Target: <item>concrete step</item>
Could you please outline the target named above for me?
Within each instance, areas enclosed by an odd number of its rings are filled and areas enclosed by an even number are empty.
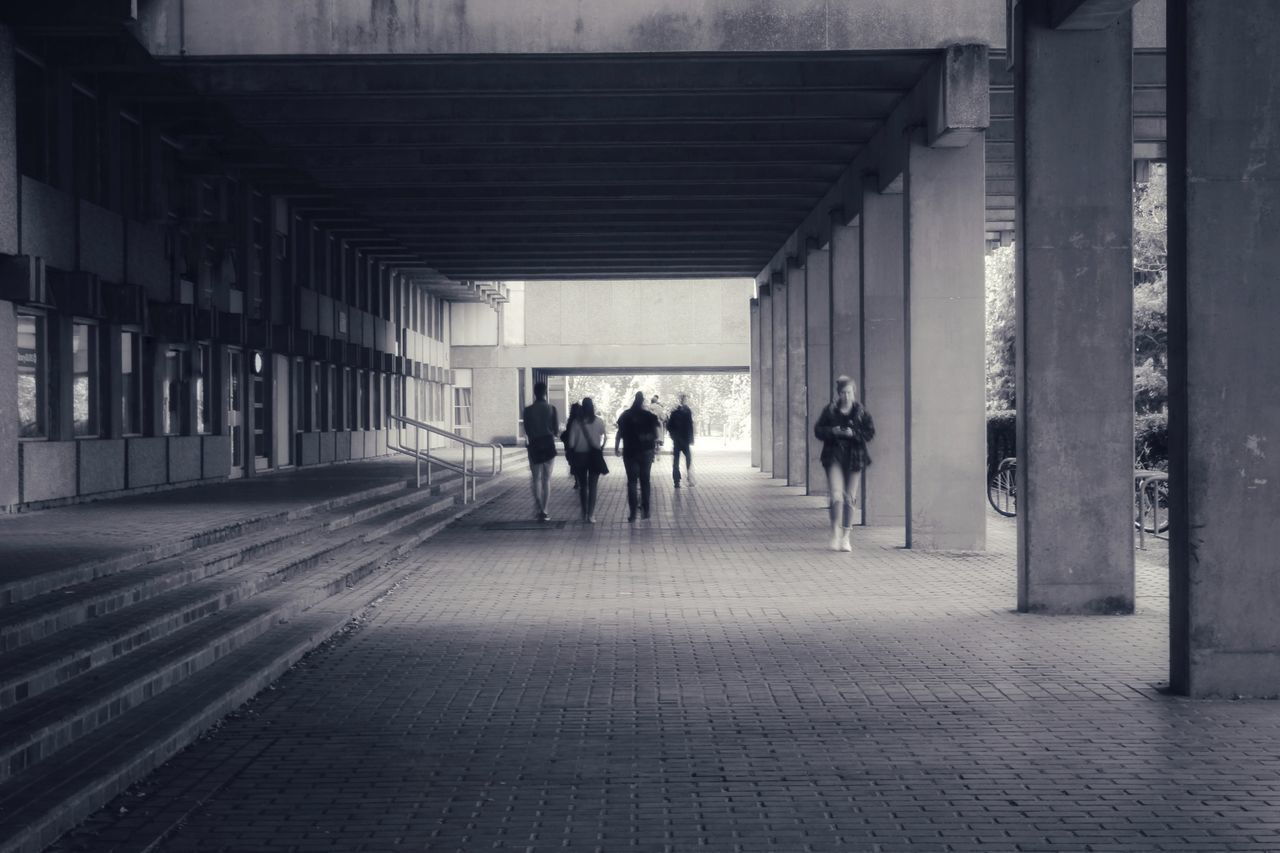
[[[16,581],[0,578],[0,624],[8,624],[8,607],[39,596],[203,548],[272,529],[297,519],[404,490],[408,482],[396,482],[353,492],[349,494],[309,504],[299,509],[276,511],[268,508],[228,525],[212,526],[195,534],[140,543],[136,549],[108,558],[90,558],[81,563],[54,571],[48,571]]]
[[[293,540],[291,546],[265,558],[245,561],[212,575],[197,578],[184,570],[179,578],[161,576],[147,579],[162,592],[148,595],[129,606],[77,624],[34,643],[0,655],[0,710],[20,703],[179,631],[199,619],[205,618],[312,569],[321,562],[358,547],[361,539],[393,531],[400,518],[405,524],[452,506],[452,499],[415,492],[386,501],[390,509],[379,516],[362,510],[365,520],[354,525],[345,522],[330,532],[325,524],[311,525],[306,534]]]
[[[56,632],[136,604],[180,586],[220,573],[252,559],[262,558],[324,530],[337,530],[391,509],[425,501],[432,495],[405,484],[353,496],[352,500],[290,520],[286,520],[209,545],[195,546],[177,555],[128,569],[89,582],[54,590],[0,609],[0,652],[30,644]],[[0,678],[0,709],[8,703]],[[456,488],[456,482],[446,481],[442,488]]]
[[[435,483],[443,493],[395,490],[346,502],[341,510],[311,518],[307,534],[278,549],[261,551],[211,576],[185,582],[0,655],[0,695],[9,695],[8,706],[0,711],[0,852],[39,850],[265,686],[398,579],[392,572],[375,582],[371,579],[395,560],[459,517],[523,480],[506,476],[480,482],[478,501],[462,506],[460,483]],[[241,543],[247,550],[261,549],[265,540],[250,536]]]

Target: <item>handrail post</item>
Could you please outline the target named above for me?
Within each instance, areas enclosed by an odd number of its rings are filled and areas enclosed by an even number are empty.
[[[415,427],[415,470],[416,488],[420,489],[422,484],[421,481],[421,456],[419,448],[419,432]]]

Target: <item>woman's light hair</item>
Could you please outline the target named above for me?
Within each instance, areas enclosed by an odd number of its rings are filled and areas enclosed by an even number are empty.
[[[841,375],[836,380],[835,385],[837,394],[847,386],[851,387],[853,391],[857,392],[857,386],[855,381],[847,375]]]

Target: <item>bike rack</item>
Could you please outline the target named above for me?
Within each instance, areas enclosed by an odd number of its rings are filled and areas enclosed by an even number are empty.
[[[1155,484],[1168,481],[1168,476],[1166,472],[1142,469],[1134,469],[1135,483],[1135,498],[1140,551],[1145,549],[1146,525],[1147,509],[1150,505],[1152,521],[1152,535],[1159,538],[1160,523],[1158,502],[1155,496]],[[1148,491],[1149,487],[1152,493],[1149,501],[1148,497]]]

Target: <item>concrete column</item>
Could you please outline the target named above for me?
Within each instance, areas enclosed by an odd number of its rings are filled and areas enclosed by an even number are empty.
[[[906,267],[907,421],[907,547],[935,550],[981,550],[985,548],[985,381],[984,216],[985,186],[983,134],[977,133],[965,147],[926,147],[919,131],[908,145],[905,170],[904,231]]]
[[[761,367],[760,302],[758,298],[751,298],[750,303],[750,375],[751,397],[750,423],[751,435],[751,466],[757,468],[761,467],[761,439],[762,435],[761,424]]]
[[[788,454],[787,450],[788,428],[788,366],[787,339],[788,317],[788,291],[785,273],[775,273],[772,287],[773,295],[772,380],[773,388],[771,417],[772,423],[772,477],[786,481],[788,474]]]
[[[760,439],[761,454],[760,465],[762,473],[771,474],[773,470],[773,343],[773,292],[771,283],[764,283],[758,287],[760,342]]]
[[[787,453],[788,459],[787,484],[793,486],[807,486],[808,456],[807,428],[808,415],[805,352],[807,334],[806,297],[806,269],[797,264],[788,266],[788,286],[787,383],[788,387],[787,408]]]
[[[825,475],[819,460],[821,445],[811,438],[813,425],[822,409],[831,399],[831,290],[830,249],[809,249],[805,267],[806,313],[806,350],[805,361],[807,402],[806,440],[810,443],[807,462],[807,495],[826,495],[828,491]]]
[[[1169,314],[1170,482],[1173,506],[1170,546],[1170,682],[1175,691],[1197,697],[1273,697],[1280,694],[1280,580],[1276,557],[1280,548],[1280,416],[1280,353],[1275,334],[1275,318],[1280,315],[1280,290],[1274,285],[1280,258],[1280,62],[1274,47],[1280,38],[1280,10],[1272,0],[1237,0],[1231,3],[1179,0],[1168,3],[1169,121]]]
[[[6,367],[0,370],[0,509],[16,505],[19,500],[19,463],[17,401],[17,348],[15,311],[12,303],[0,299],[0,363]]]
[[[19,252],[18,227],[19,223],[16,112],[16,59],[12,29],[0,23],[0,255],[15,255]]]
[[[840,375],[848,375],[858,383],[860,394],[862,389],[863,328],[862,323],[861,227],[857,224],[846,226],[833,222],[830,246],[831,286],[831,354],[830,379],[826,393],[827,403],[835,397],[834,382]],[[862,524],[865,501],[859,501],[853,523]]]
[[[1057,613],[1132,612],[1134,597],[1133,526],[1132,183],[1131,81],[1132,27],[1129,13],[1102,30],[1054,30],[1047,28],[1048,2],[1022,3],[1017,21],[1020,50],[1016,74],[1017,306],[1018,610]]]
[[[863,380],[860,397],[875,421],[877,433],[869,449],[874,462],[863,477],[866,524],[906,527],[906,496],[905,307],[903,197],[902,192],[879,193],[871,181],[863,186],[861,215],[864,351],[862,365]]]

